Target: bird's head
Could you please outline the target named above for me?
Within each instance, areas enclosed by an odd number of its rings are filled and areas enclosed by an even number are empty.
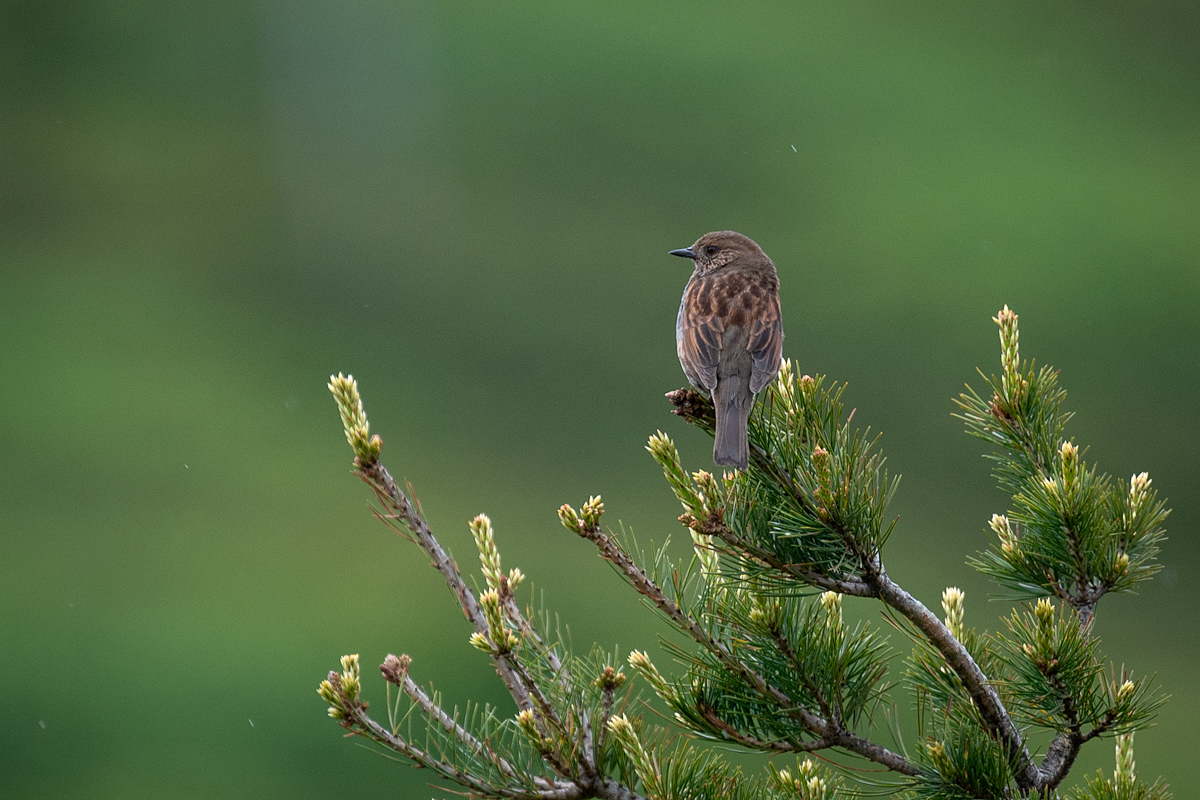
[[[669,251],[670,254],[691,259],[695,262],[697,271],[701,273],[709,272],[731,264],[743,267],[763,266],[771,264],[770,260],[758,245],[752,239],[734,231],[717,231],[704,234],[691,247]]]

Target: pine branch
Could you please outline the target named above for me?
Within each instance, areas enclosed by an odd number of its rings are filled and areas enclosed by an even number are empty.
[[[1079,446],[1060,438],[1068,418],[1055,370],[1020,363],[1015,314],[1005,307],[997,317],[1002,347],[1002,375],[990,378],[984,396],[969,388],[958,400],[970,433],[992,444],[996,477],[1013,496],[1013,510],[991,519],[992,546],[971,563],[1035,605],[1005,620],[1007,635],[980,633],[964,624],[964,594],[953,587],[942,594],[944,621],[888,576],[881,551],[896,524],[883,516],[899,480],[886,473],[875,435],[851,428],[840,399],[846,387],[795,373],[787,361],[749,421],[750,468],[721,475],[684,472],[675,445],[660,432],[648,444],[680,502],[693,545],[692,560],[677,564],[663,547],[644,555],[631,536],[601,530],[602,502],[594,496],[578,511],[565,505],[558,511],[565,527],[589,541],[666,620],[700,647],[667,646],[688,672],[669,681],[637,650],[628,662],[694,735],[767,753],[804,753],[833,748],[860,755],[908,779],[905,791],[920,799],[1054,797],[1087,741],[1118,735],[1118,768],[1112,781],[1091,780],[1076,800],[1166,800],[1166,785],[1136,783],[1130,738],[1167,698],[1150,693],[1151,680],[1104,674],[1091,624],[1099,599],[1153,576],[1167,512],[1144,472],[1122,485],[1084,464]],[[482,514],[470,523],[488,589],[476,596],[431,532],[410,489],[403,492],[379,461],[382,441],[371,435],[353,378],[331,379],[358,476],[372,488],[380,505],[376,515],[425,552],[451,588],[474,630],[470,644],[489,655],[520,712],[499,724],[490,708],[449,712],[409,678],[407,657],[389,656],[380,669],[426,722],[424,747],[402,734],[389,696],[390,731],[369,718],[361,693],[357,656],[346,656],[318,690],[341,725],[432,769],[480,797],[638,800],[686,797],[696,800],[833,800],[840,788],[819,775],[811,759],[758,783],[714,755],[683,746],[667,757],[665,731],[642,740],[640,723],[613,709],[624,678],[604,653],[579,660],[541,632],[552,630],[547,617],[530,618],[514,600],[521,570],[502,571],[490,521]],[[923,746],[900,755],[854,732],[885,697],[888,648],[864,622],[849,631],[841,618],[842,595],[880,600],[888,620],[915,642],[905,681],[916,695]],[[711,402],[683,388],[668,395],[676,414],[711,434],[715,423]],[[1025,728],[1040,728],[1056,734],[1038,765],[1025,742]],[[804,595],[824,589],[818,602]]]
[[[796,705],[789,696],[767,683],[765,679],[732,654],[726,645],[714,638],[694,619],[682,611],[632,560],[609,535],[601,530],[598,523],[599,513],[592,519],[565,506],[559,512],[564,518],[564,525],[598,547],[601,557],[613,564],[623,573],[636,590],[644,596],[675,625],[718,658],[728,667],[740,675],[763,696],[775,702],[803,721],[806,727],[815,731],[823,728],[823,721],[810,711]],[[599,497],[593,499],[602,514],[602,504],[598,503]],[[574,528],[569,521],[571,516],[576,516]]]
[[[942,622],[919,601],[888,577],[877,552],[867,544],[876,541],[876,537],[860,534],[840,522],[834,527],[862,576],[855,581],[855,594],[878,598],[909,620],[942,655],[948,665],[959,677],[989,729],[999,738],[1016,767],[1022,789],[1034,789],[1040,784],[1041,776],[1026,747],[1023,738],[988,679],[967,651]],[[816,513],[817,508],[810,499],[810,493],[798,487],[794,469],[783,466],[763,448],[751,447],[752,472],[757,470],[788,487],[789,494]],[[678,390],[667,395],[675,407],[674,413],[705,429],[710,426],[711,404],[690,390]],[[804,390],[797,394],[789,387],[793,377],[786,367],[776,385],[768,391],[780,397],[781,404],[805,395]],[[710,524],[707,529],[721,535],[719,527]]]
[[[377,458],[365,461],[356,455],[354,473],[370,487],[385,510],[376,512],[376,516],[392,527],[404,526],[402,531],[425,552],[458,599],[463,612],[478,634],[485,635],[489,632],[488,622],[474,594],[464,581],[454,561],[435,538],[427,523],[416,509],[416,504],[398,486],[388,471]],[[519,709],[533,708],[535,704],[510,653],[501,653],[492,656],[497,671]]]
[[[516,724],[535,745],[542,762],[559,775],[555,780],[525,771],[468,730],[409,678],[407,657],[390,656],[380,668],[386,678],[404,692],[430,723],[426,735],[441,730],[444,737],[436,741],[448,760],[371,720],[361,696],[357,656],[343,657],[344,673],[331,672],[319,692],[330,705],[330,712],[349,732],[369,738],[452,780],[480,797],[558,800],[595,797],[611,800],[642,800],[632,789],[598,772],[593,721],[573,685],[573,678],[552,646],[548,646],[516,605],[512,590],[524,578],[518,569],[503,574],[488,519],[482,515],[471,522],[489,590],[478,598],[466,584],[453,559],[437,541],[411,495],[401,490],[379,459],[382,443],[378,436],[371,436],[355,381],[338,375],[330,381],[355,458],[354,473],[371,487],[381,507],[374,514],[424,551],[454,593],[474,630],[471,643],[487,653],[520,710]],[[601,724],[605,724],[613,702],[612,692],[625,678],[610,670],[603,675]],[[541,684],[545,677],[570,708],[570,718],[565,720]],[[537,675],[516,650],[523,643],[537,668]],[[469,764],[494,774],[479,774]],[[515,636],[508,624],[521,633]]]
[[[886,573],[881,573],[878,587],[880,599],[911,622],[944,657],[948,666],[957,674],[989,729],[999,738],[1016,767],[1019,782],[1023,790],[1036,789],[1041,784],[1041,776],[1025,746],[1024,739],[1010,717],[999,696],[973,658],[936,615],[906,591],[887,577]]]
[[[727,645],[713,636],[696,620],[687,614],[674,602],[660,588],[599,525],[599,517],[604,511],[598,497],[593,499],[578,512],[566,505],[559,510],[564,526],[596,545],[602,558],[614,564],[630,583],[674,624],[719,660],[723,666],[739,676],[763,698],[797,719],[816,737],[816,743],[803,742],[789,743],[788,751],[803,752],[830,747],[840,747],[865,757],[901,774],[916,775],[919,770],[902,756],[846,730],[841,721],[835,716],[824,718],[800,704],[733,653]],[[766,749],[777,750],[785,749],[777,744]],[[745,744],[754,737],[745,737]]]
[[[1152,482],[1145,472],[1131,477],[1128,491],[1083,462],[1081,449],[1061,436],[1072,414],[1061,409],[1067,393],[1058,387],[1058,373],[1049,367],[1022,364],[1019,353],[1017,315],[1005,306],[994,320],[1000,328],[1002,375],[989,377],[980,371],[988,389],[982,394],[968,386],[956,401],[969,433],[989,443],[995,450],[989,455],[1001,486],[1013,496],[1014,508],[1009,514],[992,516],[993,547],[971,561],[975,567],[1016,592],[1018,598],[1058,597],[1072,607],[1085,627],[1090,624],[1098,602],[1108,592],[1128,590],[1160,569],[1155,559],[1164,536],[1162,525],[1169,513],[1150,488]]]

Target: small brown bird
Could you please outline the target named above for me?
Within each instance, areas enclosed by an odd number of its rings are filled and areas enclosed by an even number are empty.
[[[681,365],[692,386],[712,396],[716,415],[714,463],[744,469],[748,466],[748,419],[756,396],[780,371],[783,333],[778,292],[778,278],[773,262],[752,239],[734,231],[718,231],[705,234],[689,248],[670,250],[670,254],[694,260],[695,269],[684,291],[677,321],[677,350]]]

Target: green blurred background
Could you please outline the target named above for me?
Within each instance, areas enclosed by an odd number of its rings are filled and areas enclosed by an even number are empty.
[[[674,317],[690,265],[665,254],[711,229],[736,228],[759,241],[780,267],[788,355],[805,371],[848,381],[857,421],[883,431],[890,466],[903,474],[889,570],[931,606],[947,584],[967,589],[969,623],[994,628],[1005,609],[963,559],[984,546],[986,519],[1008,506],[949,402],[978,367],[999,368],[994,313],[1006,302],[1021,314],[1023,355],[1059,366],[1077,418],[1068,428],[1101,469],[1122,477],[1147,469],[1174,507],[1159,581],[1101,604],[1098,625],[1108,656],[1158,680],[1175,699],[1136,743],[1139,773],[1166,776],[1180,798],[1200,793],[1196,522],[1200,513],[1195,398],[1200,387],[1200,13],[1195,3],[897,4],[882,2],[276,3],[6,2],[0,9],[0,653],[0,796],[18,798],[429,797],[428,777],[344,741],[313,690],[343,652],[361,652],[369,668],[390,651],[412,653],[417,680],[435,682],[451,701],[506,701],[444,587],[419,553],[370,517],[326,384],[330,372],[354,372],[392,473],[412,479],[435,530],[466,566],[475,563],[465,522],[483,510],[493,517],[507,566],[521,566],[570,625],[576,646],[653,647],[664,629],[595,554],[558,525],[556,506],[602,492],[610,514],[649,540],[679,534],[676,503],[642,444],[659,427],[678,439],[690,468],[711,467],[709,439],[670,416],[662,393],[684,384],[673,346]],[[1075,773],[1112,765],[1108,742],[1089,746]]]

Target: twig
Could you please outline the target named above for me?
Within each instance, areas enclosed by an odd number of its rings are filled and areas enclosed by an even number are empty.
[[[585,797],[582,789],[577,783],[565,781],[549,783],[546,788],[533,791],[517,788],[496,786],[449,763],[440,760],[398,735],[394,734],[379,724],[360,709],[355,709],[350,717],[342,723],[347,727],[359,727],[362,731],[353,731],[394,750],[422,765],[432,769],[482,795],[523,800],[574,800]]]
[[[489,628],[485,616],[472,591],[465,583],[454,561],[436,539],[423,517],[415,511],[413,501],[401,490],[385,467],[378,460],[365,464],[356,458],[356,474],[370,486],[381,503],[393,513],[378,515],[394,528],[396,519],[402,522],[413,540],[432,560],[434,566],[442,575],[447,584],[458,598],[464,614],[477,632],[487,634]],[[520,710],[531,709],[536,705],[529,688],[511,654],[496,654],[492,659],[498,673]]]

